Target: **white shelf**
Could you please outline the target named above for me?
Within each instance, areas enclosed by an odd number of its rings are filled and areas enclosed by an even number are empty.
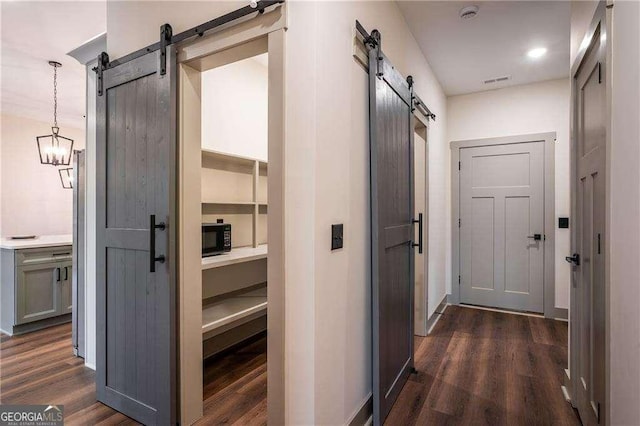
[[[257,161],[261,164],[267,165],[266,161],[255,158],[226,153],[214,150],[203,148],[202,151],[202,156],[205,158],[209,158],[220,159],[225,161],[234,162],[241,164],[251,164]]]
[[[216,329],[263,311],[266,313],[267,305],[267,296],[238,296],[212,303],[203,307],[202,316],[202,330],[203,334],[210,332]]]
[[[252,201],[228,201],[230,202],[224,201],[204,201],[203,199],[202,204],[213,205],[234,205],[247,206],[245,205],[252,206],[256,204],[256,203]]]
[[[233,248],[229,253],[208,257],[202,259],[202,268],[203,270],[227,266],[240,263],[263,259],[267,257],[267,244],[263,244],[255,248],[251,247],[245,247]]]

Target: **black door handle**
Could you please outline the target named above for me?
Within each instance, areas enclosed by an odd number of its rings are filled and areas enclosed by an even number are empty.
[[[149,230],[150,240],[150,245],[149,249],[150,255],[150,272],[155,272],[155,262],[165,263],[165,256],[161,255],[156,257],[155,252],[155,233],[157,229],[164,231],[166,228],[165,222],[161,222],[157,224],[155,222],[155,215],[150,215],[150,226]]]
[[[574,264],[575,266],[579,266],[580,264],[580,255],[577,253],[575,253],[571,256],[565,257],[565,260],[570,263]]]
[[[541,241],[542,239],[542,235],[540,234],[535,234],[527,236],[528,239],[534,239],[536,241]]]
[[[60,268],[55,268],[56,270],[56,282],[60,282],[61,280],[61,273]]]
[[[65,277],[64,279],[65,281],[68,280],[68,267],[65,267]]]
[[[418,243],[413,243],[412,246],[414,247],[418,247],[418,253],[421,254],[423,253],[423,214],[419,212],[418,216],[418,220],[413,219],[413,224],[418,223],[418,230],[419,234]]]

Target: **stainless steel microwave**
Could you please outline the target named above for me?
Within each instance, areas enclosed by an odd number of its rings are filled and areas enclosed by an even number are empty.
[[[206,223],[202,225],[202,257],[205,257],[217,255],[231,251],[231,225],[224,223]]]

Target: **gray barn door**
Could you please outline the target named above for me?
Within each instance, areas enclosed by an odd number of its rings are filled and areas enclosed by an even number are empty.
[[[544,272],[544,141],[484,146],[460,149],[460,223],[460,303],[543,313]]]
[[[373,346],[373,385],[374,425],[383,423],[413,368],[413,315],[414,255],[412,246],[413,236],[413,137],[414,133],[411,88],[378,48],[369,52],[370,107],[371,226],[372,240],[372,306]]]
[[[606,192],[605,181],[605,131],[606,103],[604,86],[604,49],[601,45],[601,37],[598,31],[593,37],[594,43],[589,49],[575,77],[576,114],[577,113],[574,154],[576,158],[575,179],[576,210],[575,215],[575,254],[566,260],[573,261],[573,281],[575,288],[575,320],[572,324],[573,335],[571,352],[577,351],[577,387],[576,404],[584,425],[600,423],[601,405],[605,400],[605,256],[604,248]]]
[[[176,161],[175,157],[176,129],[176,62],[174,49],[167,47],[167,66],[165,75],[159,74],[160,50],[104,70],[103,78],[104,90],[97,98],[97,392],[98,400],[144,424],[176,424],[175,308],[175,245],[173,237],[176,226],[174,202]]]

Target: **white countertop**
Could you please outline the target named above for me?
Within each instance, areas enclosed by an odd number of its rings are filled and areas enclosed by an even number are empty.
[[[37,248],[72,245],[72,234],[67,235],[54,235],[38,236],[34,239],[18,240],[13,240],[3,237],[0,243],[0,248],[16,250],[21,249]]]
[[[239,263],[252,261],[255,260],[267,258],[267,246],[265,243],[264,245],[260,245],[256,248],[250,247],[233,248],[229,253],[208,257],[202,258],[202,270],[227,266]]]

